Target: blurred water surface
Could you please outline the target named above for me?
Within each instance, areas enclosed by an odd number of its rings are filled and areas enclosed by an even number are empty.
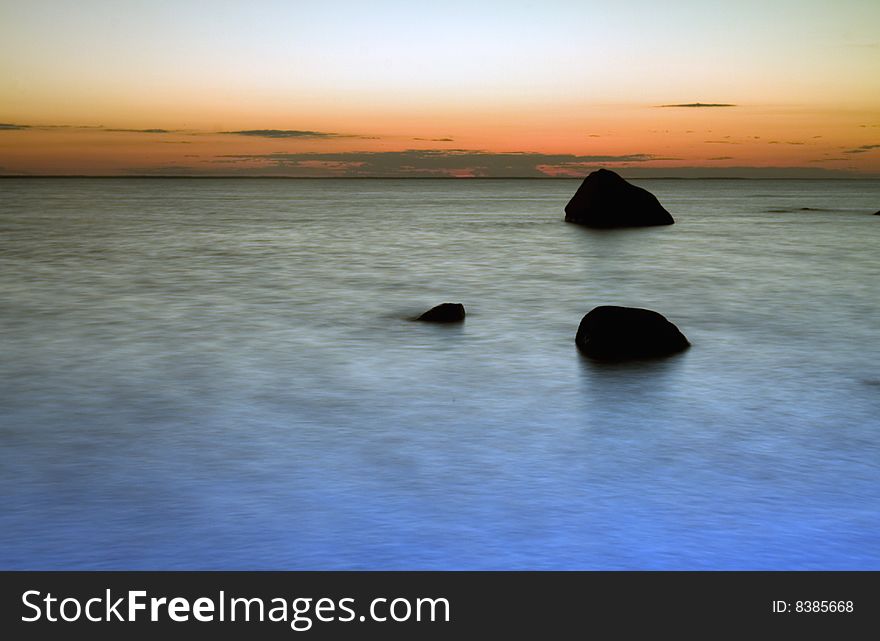
[[[676,226],[600,232],[562,223],[562,208],[579,183],[568,180],[437,180],[3,179],[0,187],[0,568],[131,569],[880,569],[880,217],[880,183],[869,181],[642,180],[676,218]],[[676,323],[694,344],[688,352],[662,362],[601,367],[577,355],[573,338],[581,316],[600,303],[654,308]],[[459,328],[416,324],[406,319],[444,301],[465,303],[469,317]]]

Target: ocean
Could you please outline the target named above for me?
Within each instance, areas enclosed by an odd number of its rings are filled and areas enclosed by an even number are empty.
[[[564,205],[578,187],[578,180],[43,179],[0,179],[0,569],[773,569],[880,569],[880,216],[880,181],[640,180],[676,218],[673,227],[596,231],[562,222]],[[693,344],[686,352],[660,361],[600,364],[579,355],[573,340],[582,316],[603,303],[651,308],[673,321]],[[413,323],[410,318],[446,301],[464,303],[468,319],[458,327]]]

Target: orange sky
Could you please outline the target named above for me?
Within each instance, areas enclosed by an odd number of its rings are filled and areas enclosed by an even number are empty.
[[[0,174],[399,175],[581,175],[587,167],[650,168],[688,175],[688,168],[799,168],[796,172],[847,172],[833,175],[880,176],[880,3],[869,0],[716,3],[627,1],[611,5],[595,2],[452,2],[429,8],[388,0],[373,3],[329,2],[317,7],[287,2],[188,2],[118,3],[90,0],[74,3],[37,0],[0,3]]]

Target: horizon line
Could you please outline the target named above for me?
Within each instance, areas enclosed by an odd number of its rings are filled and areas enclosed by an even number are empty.
[[[262,175],[206,175],[202,174],[182,175],[143,174],[123,175],[114,174],[108,175],[86,174],[0,174],[0,179],[222,179],[227,180],[231,179],[314,180],[458,180],[463,181],[488,180],[579,180],[587,176],[420,176],[296,176]],[[638,176],[630,179],[634,180],[790,180],[807,181],[811,180],[862,181],[880,181],[880,175],[814,177],[794,176],[658,176]]]

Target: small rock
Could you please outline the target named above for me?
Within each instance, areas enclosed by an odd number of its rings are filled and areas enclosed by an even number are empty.
[[[419,316],[416,320],[421,321],[439,323],[447,323],[460,322],[465,319],[465,309],[462,303],[442,303]]]

